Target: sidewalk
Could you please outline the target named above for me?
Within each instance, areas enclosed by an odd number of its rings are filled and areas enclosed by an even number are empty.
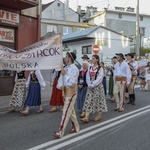
[[[47,84],[44,91],[41,91],[42,99],[42,104],[46,104],[47,103],[49,105],[50,98],[52,90],[52,89],[49,84]],[[0,96],[0,112],[7,111],[9,108],[9,104],[11,97],[11,95],[7,95],[9,96]]]

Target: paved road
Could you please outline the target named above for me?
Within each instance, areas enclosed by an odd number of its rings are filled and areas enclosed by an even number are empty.
[[[108,112],[103,114],[101,122],[95,123],[92,121],[95,115],[90,115],[90,122],[87,124],[82,123],[79,121],[81,127],[81,131],[77,134],[68,135],[70,128],[69,124],[66,130],[66,136],[60,140],[54,139],[52,135],[54,131],[57,131],[58,129],[61,117],[61,112],[52,113],[52,114],[48,113],[49,105],[45,103],[44,109],[44,113],[40,114],[35,114],[38,108],[32,108],[29,116],[24,116],[19,113],[19,111],[15,113],[0,113],[0,150],[25,150],[31,148],[34,150],[36,150],[36,146],[40,146],[43,149],[50,148],[50,149],[56,145],[63,144],[61,149],[63,149],[64,143],[65,142],[71,139],[75,142],[71,144],[71,148],[68,144],[65,148],[70,149],[78,147],[83,147],[83,150],[87,149],[86,144],[91,143],[89,147],[88,145],[89,150],[95,150],[95,145],[97,146],[103,144],[103,149],[107,148],[111,141],[112,145],[114,146],[112,150],[117,149],[119,144],[115,146],[116,140],[120,139],[119,142],[121,147],[121,141],[128,141],[127,133],[132,133],[133,136],[136,131],[140,132],[132,138],[138,137],[138,141],[135,141],[134,145],[140,145],[139,140],[144,141],[146,138],[146,131],[150,127],[146,124],[150,124],[149,120],[148,115],[144,114],[137,116],[139,118],[133,118],[125,122],[112,126],[106,130],[102,130],[105,126],[110,125],[115,122],[110,120],[122,115],[126,115],[131,112],[150,105],[149,97],[150,93],[148,92],[142,92],[137,89],[136,104],[135,106],[130,105],[126,105],[125,112],[121,113],[113,111],[115,104],[107,101],[108,107]],[[88,131],[96,131],[94,134],[89,137],[85,134],[90,132]],[[139,121],[142,126],[141,122],[143,122],[144,126],[140,128]],[[88,137],[85,139],[81,139],[84,135]],[[79,119],[79,112],[77,111],[78,121]],[[97,131],[95,129],[100,129],[103,131]],[[133,124],[133,129],[129,128]],[[127,117],[128,116],[123,116],[122,119]],[[134,112],[134,114],[138,114],[138,112]],[[146,129],[143,131],[142,131],[144,127]],[[124,144],[125,147],[129,145]],[[125,133],[125,137],[121,137],[124,135]],[[134,125],[134,121],[136,125],[138,126]],[[117,150],[122,150],[121,148]],[[141,150],[146,150],[145,148]],[[74,141],[77,139],[77,142]],[[97,139],[97,142],[94,140]],[[95,144],[98,142],[98,145]],[[149,141],[149,137],[147,140]],[[128,150],[128,146],[127,149]]]

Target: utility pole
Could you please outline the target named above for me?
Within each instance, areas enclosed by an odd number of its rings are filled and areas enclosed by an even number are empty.
[[[140,53],[140,42],[139,29],[139,0],[137,0],[136,13],[136,47],[135,51],[136,49],[136,53],[139,57]]]

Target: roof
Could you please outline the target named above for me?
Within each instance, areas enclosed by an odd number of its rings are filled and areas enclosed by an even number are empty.
[[[85,37],[96,30],[97,28],[98,30],[99,26],[93,26],[95,27],[88,28],[84,30],[71,33],[71,34],[64,35],[62,38],[63,41],[66,41],[70,39],[71,41],[71,39],[75,39]]]
[[[76,39],[83,38],[87,38],[87,36],[96,30],[100,28],[102,28],[106,30],[108,30],[112,32],[126,37],[131,39],[133,39],[127,36],[123,35],[122,34],[107,28],[102,26],[93,26],[95,27],[88,28],[84,30],[71,33],[71,34],[64,35],[62,38],[63,42]]]
[[[44,5],[42,5],[42,11],[43,11],[53,3],[54,1],[51,2]]]

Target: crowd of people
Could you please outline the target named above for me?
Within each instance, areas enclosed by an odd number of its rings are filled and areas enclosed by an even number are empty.
[[[71,118],[72,127],[70,133],[74,133],[80,131],[80,126],[77,119],[75,109],[74,107],[77,103],[77,109],[81,112],[80,116],[82,122],[88,123],[90,120],[90,114],[96,113],[96,116],[93,121],[96,122],[101,120],[102,113],[107,111],[106,94],[110,95],[110,101],[115,102],[114,111],[123,112],[125,103],[125,98],[129,100],[127,104],[135,105],[135,95],[134,86],[138,76],[141,80],[140,84],[141,86],[140,90],[144,90],[146,91],[150,90],[150,63],[148,63],[147,67],[138,67],[138,63],[135,59],[133,54],[129,53],[125,55],[121,53],[116,54],[111,60],[112,65],[106,68],[103,62],[100,62],[99,55],[93,55],[90,60],[87,55],[81,57],[83,61],[81,70],[78,69],[74,63],[76,59],[76,55],[72,52],[67,52],[65,59],[65,64],[62,68],[53,70],[53,83],[52,94],[50,98],[50,103],[51,108],[48,112],[52,113],[57,111],[60,106],[61,108],[62,116],[60,125],[59,130],[54,133],[54,137],[59,138],[63,137],[68,122]],[[16,81],[10,102],[11,108],[7,111],[11,112],[15,112],[16,108],[21,107],[20,113],[24,115],[29,115],[31,105],[32,106],[39,106],[39,109],[36,113],[38,114],[44,112],[41,103],[41,90],[44,90],[45,85],[46,85],[41,73],[39,70],[30,71],[26,81],[26,76],[24,71],[17,71],[15,81]],[[106,76],[109,76],[109,85],[108,92],[107,94],[106,81]]]

